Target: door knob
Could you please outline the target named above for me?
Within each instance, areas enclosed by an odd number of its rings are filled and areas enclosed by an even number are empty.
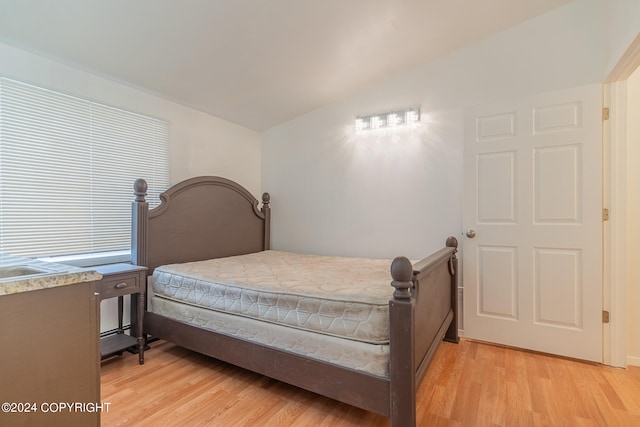
[[[466,233],[465,233],[467,237],[472,238],[476,237],[476,233],[475,230],[469,229],[468,231],[467,229]]]

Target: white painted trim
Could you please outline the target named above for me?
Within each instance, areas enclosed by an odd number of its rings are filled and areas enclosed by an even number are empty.
[[[611,154],[610,143],[611,136],[610,125],[611,120],[603,120],[602,133],[602,142],[603,146],[602,151],[603,177],[602,187],[603,207],[610,210],[610,219],[612,214],[611,197],[610,195],[612,187],[610,174],[612,169],[610,164],[611,162],[610,158]],[[602,281],[602,309],[610,311],[610,291],[611,283],[615,283],[611,278],[611,219],[610,222],[603,222],[602,250],[603,258]],[[603,351],[603,364],[611,365],[611,326],[608,324],[603,324],[603,335],[602,339]],[[603,108],[610,108],[611,100],[611,84],[603,84]]]
[[[605,172],[603,186],[605,204],[610,210],[610,220],[604,227],[604,245],[603,308],[611,313],[611,323],[603,325],[603,359],[605,364],[624,368],[627,364],[640,366],[640,358],[626,355],[627,333],[627,313],[626,298],[628,282],[627,231],[628,216],[626,199],[628,178],[626,152],[627,142],[627,92],[626,81],[640,65],[640,33],[625,52],[606,79],[604,86],[604,105],[610,107],[610,120],[603,125],[603,163]]]
[[[640,65],[640,33],[634,40],[614,67],[605,80],[605,83],[612,83],[627,80]]]
[[[610,220],[604,224],[604,240],[603,299],[603,309],[609,311],[611,315],[609,324],[604,324],[603,333],[603,360],[605,364],[618,367],[625,367],[627,362],[626,347],[626,298],[627,276],[626,253],[627,220],[626,201],[627,179],[626,154],[626,80],[607,83],[604,87],[604,104],[610,108],[610,119],[603,124],[603,151],[604,183],[603,187],[605,206],[610,209]]]

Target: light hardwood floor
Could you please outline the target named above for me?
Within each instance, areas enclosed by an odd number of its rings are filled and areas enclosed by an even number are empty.
[[[640,426],[640,368],[619,369],[485,344],[463,339],[459,345],[443,342],[439,348],[418,391],[418,426]],[[145,353],[145,365],[139,366],[135,354],[104,361],[102,368],[102,402],[110,402],[109,411],[102,413],[102,426],[371,426],[389,426],[386,418],[322,397],[164,342],[152,343],[152,348]]]

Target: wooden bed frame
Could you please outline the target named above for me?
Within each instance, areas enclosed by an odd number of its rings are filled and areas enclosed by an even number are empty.
[[[389,303],[390,339],[390,378],[384,378],[188,325],[150,312],[144,313],[144,332],[198,352],[351,405],[389,417],[392,427],[416,426],[416,390],[441,339],[458,343],[457,308],[457,240],[450,236],[445,247],[413,265],[407,258],[399,257],[392,262],[390,269],[394,294]],[[147,183],[141,178],[134,183],[135,197],[132,208],[132,263],[147,267],[150,274],[160,265],[201,260],[252,253],[270,249],[270,195],[263,193],[261,209],[251,193],[235,182],[219,177],[196,177],[175,185],[161,195],[161,204],[151,211],[146,200]]]

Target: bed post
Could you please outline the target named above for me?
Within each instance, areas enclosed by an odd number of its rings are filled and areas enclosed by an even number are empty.
[[[135,181],[134,186],[134,191],[135,199],[132,203],[132,229],[131,252],[131,263],[135,265],[147,266],[147,244],[148,222],[148,204],[145,199],[148,186],[146,181],[140,178]]]
[[[451,276],[451,301],[453,313],[453,318],[449,327],[445,335],[445,340],[450,342],[459,343],[458,328],[458,261],[457,254],[458,242],[456,238],[450,235],[446,242],[446,246],[454,248],[449,261],[449,265]]]
[[[264,215],[264,250],[270,250],[270,220],[271,214],[270,201],[270,197],[269,193],[265,192],[262,196],[263,205],[261,210]]]
[[[415,302],[411,293],[413,273],[413,267],[410,261],[405,257],[398,257],[393,260],[391,267],[392,285],[395,289],[393,299],[389,302],[390,320],[390,416],[392,427],[414,427],[416,423],[416,371],[414,355],[414,318]]]

